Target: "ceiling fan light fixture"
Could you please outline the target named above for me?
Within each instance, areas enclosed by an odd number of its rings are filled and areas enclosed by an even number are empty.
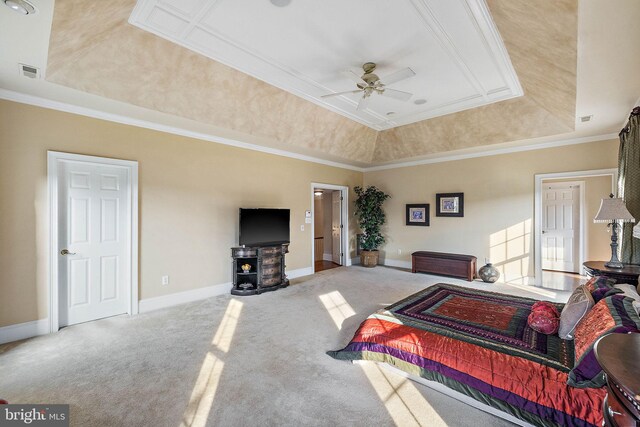
[[[3,0],[4,4],[12,10],[17,13],[24,15],[36,14],[36,9],[31,3],[26,0]]]
[[[284,7],[288,6],[291,2],[291,0],[270,0],[271,3],[275,6],[280,7]]]

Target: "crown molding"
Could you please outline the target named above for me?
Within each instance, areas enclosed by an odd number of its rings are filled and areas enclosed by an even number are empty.
[[[484,157],[543,149],[601,141],[619,138],[615,132],[609,134],[605,134],[593,136],[554,140],[541,143],[533,143],[522,145],[491,149],[487,149],[486,151],[461,153],[418,160],[402,162],[364,168],[364,172],[370,172],[423,165],[430,164]]]
[[[36,96],[0,88],[0,99],[56,110],[93,118],[177,135],[226,145],[280,156],[345,169],[364,172],[364,168],[344,163],[336,162],[319,158],[245,142],[225,137],[220,137],[206,133],[193,131],[178,127],[165,125],[154,122],[102,111]]]
[[[541,143],[531,143],[523,145],[504,147],[471,152],[463,152],[447,155],[434,155],[430,158],[366,167],[362,167],[318,158],[240,141],[224,137],[220,137],[206,133],[192,131],[177,127],[106,112],[18,92],[0,88],[0,99],[56,110],[98,119],[182,136],[280,156],[364,173],[377,171],[431,164],[460,160],[550,148],[587,143],[618,138],[617,132],[593,136],[554,140]]]

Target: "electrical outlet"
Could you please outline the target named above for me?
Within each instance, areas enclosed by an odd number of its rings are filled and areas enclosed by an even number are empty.
[[[402,255],[402,250],[400,249],[397,250],[398,255]]]
[[[303,225],[300,226],[301,231],[305,231],[305,226]]]
[[[163,276],[162,277],[162,285],[169,285],[169,276],[167,275]]]

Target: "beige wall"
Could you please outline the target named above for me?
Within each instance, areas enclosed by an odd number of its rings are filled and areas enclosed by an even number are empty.
[[[573,179],[556,179],[543,181],[543,183],[557,183],[579,181],[584,182],[585,190],[585,226],[586,224],[585,254],[586,260],[609,260],[611,256],[611,248],[610,250],[611,236],[607,229],[607,224],[601,223],[594,223],[593,219],[599,210],[601,199],[608,197],[612,190],[612,182],[613,178],[610,176],[599,176],[597,177],[577,177]]]
[[[46,150],[53,150],[139,161],[140,207],[140,298],[147,298],[229,282],[231,275],[229,247],[237,243],[237,208],[242,207],[289,207],[292,211],[290,254],[287,258],[288,271],[311,266],[311,223],[301,232],[305,211],[310,209],[310,181],[340,185],[376,185],[393,197],[384,204],[389,219],[384,231],[388,240],[381,254],[388,260],[409,262],[411,251],[430,250],[474,254],[481,264],[487,256],[502,269],[508,281],[533,274],[533,224],[534,174],[541,173],[611,168],[616,166],[618,141],[614,140],[556,148],[365,173],[356,172],[222,145],[0,100],[0,273],[0,327],[47,317],[47,232]],[[435,218],[435,196],[436,192],[465,192],[465,218]],[[404,226],[405,203],[431,203],[431,227]],[[355,223],[352,217],[349,233],[350,257],[354,257]],[[162,274],[172,277],[169,287],[160,285]],[[602,244],[602,233],[595,233],[592,242],[597,240]],[[352,191],[349,199],[352,205],[355,196]]]
[[[533,243],[534,175],[542,173],[616,168],[618,141],[610,140],[548,149],[508,154],[365,173],[365,185],[375,185],[393,197],[383,205],[389,219],[384,231],[387,241],[381,254],[388,260],[410,263],[410,255],[413,251],[424,250],[469,254],[477,257],[480,266],[487,257],[502,270],[503,276],[506,280],[524,281],[526,276],[533,276]],[[463,192],[465,200],[465,218],[435,217],[435,194],[446,192]],[[429,203],[431,208],[431,225],[427,227],[405,226],[405,203]]]
[[[287,262],[288,270],[311,267],[311,224],[306,224],[306,231],[300,231],[300,225],[305,224],[305,210],[311,210],[310,182],[319,182],[352,187],[362,184],[362,173],[163,133],[0,100],[0,273],[0,327],[47,317],[47,266],[48,246],[46,167],[47,150],[51,150],[139,161],[140,222],[140,299],[149,298],[231,281],[230,247],[237,244],[238,207],[285,207],[291,209],[291,244]],[[161,286],[161,275],[170,275],[171,285]],[[350,237],[353,258],[355,252],[354,237]]]

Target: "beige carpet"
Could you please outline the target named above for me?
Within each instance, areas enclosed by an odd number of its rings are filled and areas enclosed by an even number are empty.
[[[67,403],[71,405],[71,424],[77,426],[301,426],[312,425],[335,426],[505,426],[510,424],[435,391],[372,366],[367,368],[329,358],[324,351],[341,348],[348,342],[359,323],[375,310],[434,283],[452,283],[543,299],[567,300],[568,293],[555,292],[544,295],[526,292],[527,287],[473,283],[380,267],[367,269],[355,266],[337,268],[293,281],[289,288],[258,296],[244,297],[223,296],[131,317],[123,316],[68,327],[55,334],[0,346],[0,397],[15,403]]]

